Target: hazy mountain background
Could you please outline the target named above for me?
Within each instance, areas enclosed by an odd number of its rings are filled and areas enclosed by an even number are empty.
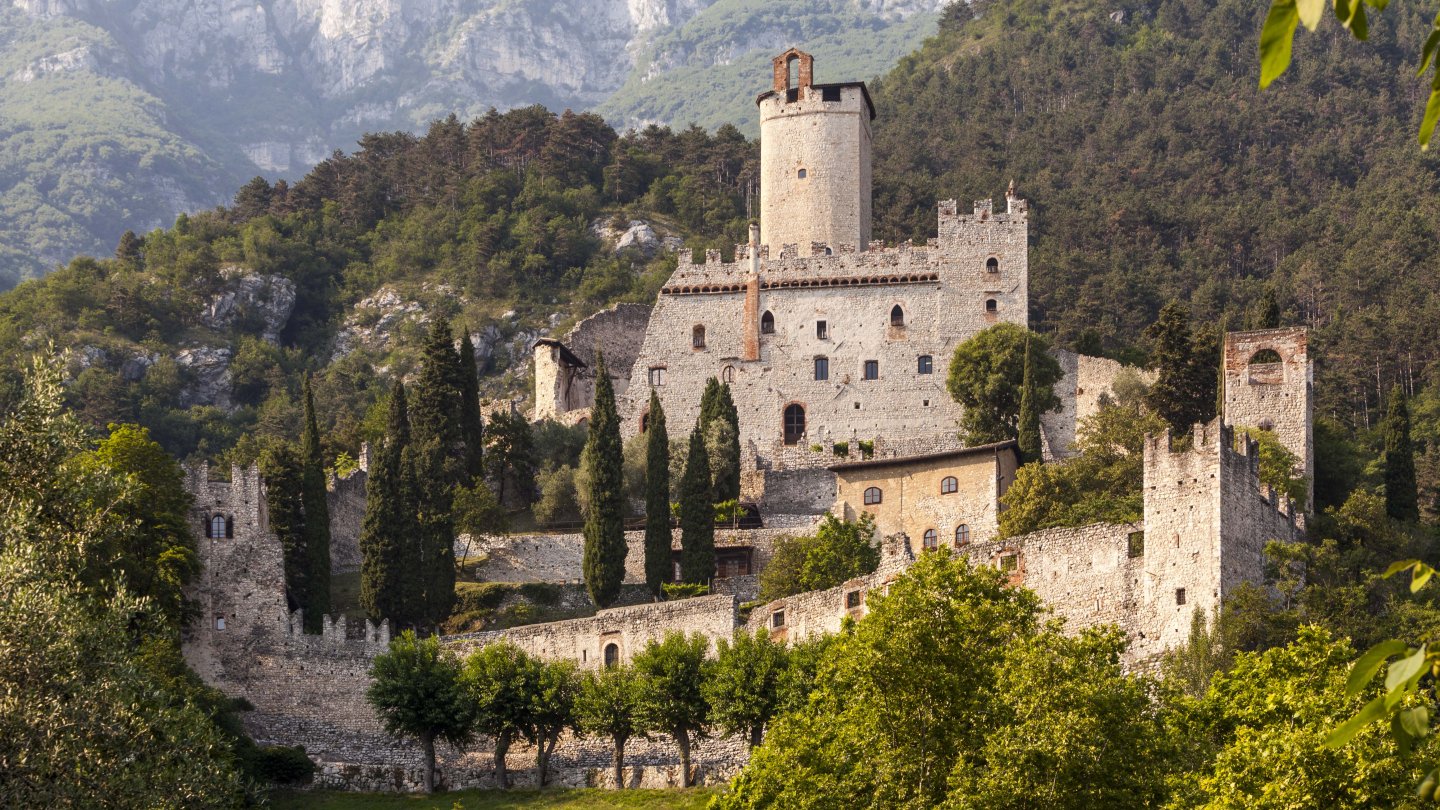
[[[115,0],[19,0],[0,12],[0,290],[47,272],[78,254],[109,255],[122,231],[170,226],[176,215],[230,202],[237,188],[257,175],[294,180],[337,149],[352,152],[363,133],[394,130],[424,132],[431,121],[452,113],[469,121],[493,106],[502,110],[539,103],[554,111],[597,109],[618,129],[652,123],[714,127],[732,121],[754,136],[753,97],[766,84],[769,58],[794,44],[816,53],[826,80],[867,79],[883,72],[933,33],[945,0],[351,0]]]

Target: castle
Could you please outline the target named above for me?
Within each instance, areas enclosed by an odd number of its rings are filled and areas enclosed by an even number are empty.
[[[867,593],[901,575],[921,553],[944,546],[1008,573],[1013,583],[1033,589],[1074,630],[1103,623],[1118,625],[1130,640],[1125,663],[1138,668],[1186,639],[1194,610],[1211,611],[1242,583],[1264,584],[1264,545],[1303,539],[1304,514],[1259,481],[1257,445],[1234,428],[1271,430],[1313,475],[1311,371],[1304,328],[1229,333],[1225,339],[1224,418],[1195,427],[1189,448],[1175,451],[1168,432],[1144,443],[1144,519],[1134,524],[1058,528],[998,541],[999,499],[1017,475],[1014,442],[967,449],[956,436],[960,412],[942,378],[957,345],[994,323],[1028,324],[1028,206],[1010,189],[1003,213],[984,200],[962,214],[953,200],[938,204],[937,238],[924,245],[885,246],[870,239],[870,123],[875,110],[863,83],[815,84],[813,59],[795,49],[775,58],[773,87],[758,97],[762,136],[761,221],[728,263],[712,250],[699,265],[685,252],[653,306],[624,304],[583,321],[563,339],[543,339],[535,345],[535,418],[577,423],[589,418],[599,346],[617,391],[625,437],[645,431],[650,392],[659,394],[672,427],[693,424],[706,379],[728,382],[740,416],[742,498],[757,506],[764,528],[717,530],[717,574],[710,596],[663,603],[644,602],[601,610],[593,617],[441,639],[459,652],[506,638],[535,655],[595,669],[625,659],[669,631],[699,632],[715,644],[741,628],[786,641],[838,630],[845,618],[864,616]],[[390,642],[390,626],[326,616],[322,635],[305,635],[286,601],[280,544],[269,528],[260,472],[235,468],[228,482],[211,481],[203,465],[187,473],[203,572],[191,589],[203,617],[184,634],[184,654],[205,681],[253,704],[245,725],[259,743],[303,744],[320,765],[318,784],[337,788],[411,790],[421,784],[419,749],[386,737],[364,699],[370,663]],[[875,514],[882,538],[879,570],[835,588],[754,606],[742,623],[739,605],[753,600],[778,536],[809,533],[825,511]],[[1062,406],[1041,418],[1045,456],[1057,460],[1069,453],[1079,421],[1097,411],[1121,370],[1117,362],[1056,350],[1065,378],[1055,387]],[[483,572],[492,581],[580,582],[583,541],[577,534],[497,538]],[[334,570],[356,569],[367,457],[361,471],[330,483]],[[604,740],[568,739],[554,753],[556,784],[610,786],[610,752]],[[629,786],[678,785],[678,761],[663,740],[630,743],[625,778]],[[698,742],[694,762],[699,782],[723,782],[747,761],[744,741],[722,738]],[[450,788],[491,785],[490,754],[440,747],[441,781]],[[643,582],[643,532],[628,532],[627,584]],[[510,765],[524,782],[531,754],[517,745]]]

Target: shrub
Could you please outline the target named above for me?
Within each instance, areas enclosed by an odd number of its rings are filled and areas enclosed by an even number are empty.
[[[507,585],[500,583],[463,583],[456,586],[457,596],[456,613],[467,613],[481,611],[492,611],[498,608],[510,589]]]
[[[289,747],[281,746],[268,746],[256,749],[250,754],[246,770],[253,779],[264,783],[285,784],[303,783],[310,780],[317,767],[307,755],[304,746]]]
[[[667,600],[674,600],[709,595],[709,589],[707,585],[695,583],[667,583],[662,586],[663,594]]]
[[[517,590],[522,597],[538,605],[553,607],[559,603],[561,595],[561,590],[557,585],[540,582],[532,582],[519,585]]]
[[[849,444],[847,440],[846,442],[835,442],[832,449],[833,454],[838,457],[848,457],[849,451]]]

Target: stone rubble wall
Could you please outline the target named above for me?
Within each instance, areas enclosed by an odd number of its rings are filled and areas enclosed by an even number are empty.
[[[1115,397],[1113,387],[1115,378],[1125,367],[1117,361],[1105,358],[1082,355],[1062,349],[1053,349],[1049,352],[1059,363],[1065,376],[1054,386],[1054,393],[1062,403],[1057,410],[1045,412],[1041,416],[1042,433],[1048,447],[1046,461],[1065,459],[1074,454],[1071,448],[1076,440],[1081,421],[1099,412],[1101,394]],[[1131,369],[1152,384],[1157,373],[1140,369]]]
[[[908,540],[902,533],[882,539],[881,562],[873,574],[853,579],[835,588],[793,595],[754,608],[743,630],[751,635],[763,628],[770,629],[771,640],[792,643],[817,635],[839,633],[845,617],[860,619],[867,613],[866,598],[872,589],[882,589],[916,562]],[[847,596],[857,591],[859,595],[857,607],[848,607]]]
[[[1227,424],[1257,429],[1267,419],[1283,445],[1298,457],[1302,465],[1301,474],[1311,477],[1306,507],[1313,509],[1313,479],[1315,467],[1313,429],[1313,364],[1308,355],[1307,331],[1304,326],[1228,333],[1225,337],[1224,358],[1225,367],[1224,416]],[[1266,349],[1276,352],[1280,358],[1280,363],[1250,363],[1251,359],[1259,352]]]
[[[344,477],[328,476],[327,501],[330,520],[331,574],[340,574],[358,571],[361,565],[359,541],[364,519],[368,473],[365,469],[356,469]]]

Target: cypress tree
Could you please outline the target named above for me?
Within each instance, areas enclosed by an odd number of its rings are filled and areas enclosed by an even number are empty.
[[[588,466],[590,477],[588,484],[590,509],[584,524],[584,541],[583,571],[589,593],[597,606],[608,607],[618,595],[625,573],[626,542],[624,532],[623,499],[623,455],[613,386],[605,367],[602,353],[597,348],[597,365],[595,400],[591,410],[590,425],[582,463]]]
[[[301,456],[303,473],[301,493],[303,508],[305,541],[309,561],[306,588],[307,597],[305,623],[308,632],[319,633],[323,626],[323,616],[330,612],[330,578],[331,574],[330,543],[330,520],[328,510],[328,496],[312,391],[311,377],[307,372],[303,385],[305,423],[302,437]]]
[[[669,442],[663,407],[656,393],[652,388],[646,430],[647,449],[646,464],[645,577],[647,586],[656,597],[661,596],[663,584],[670,581],[672,574],[672,542],[669,494],[670,487],[669,464]]]
[[[423,365],[413,385],[410,419],[416,446],[422,446],[433,440],[438,442],[443,451],[441,473],[450,484],[459,481],[461,458],[457,451],[462,441],[460,408],[456,407],[455,399],[463,394],[464,385],[460,361],[454,348],[453,338],[447,319],[440,315],[435,321],[423,348]]]
[[[1280,327],[1280,310],[1274,285],[1266,285],[1262,294],[1262,298],[1258,304],[1255,329],[1274,329]]]
[[[730,433],[730,452],[727,457],[733,462],[727,467],[717,489],[716,502],[740,499],[740,451],[738,410],[734,403],[729,384],[720,385],[716,409],[720,417],[729,423],[732,429]]]
[[[1384,465],[1385,499],[1387,515],[1396,520],[1411,522],[1419,520],[1418,497],[1413,445],[1410,434],[1410,417],[1407,398],[1401,386],[1397,385],[1392,390],[1384,428],[1385,446]]]
[[[715,573],[714,530],[714,504],[712,498],[710,466],[706,446],[699,422],[690,437],[688,455],[682,479],[681,512],[680,518],[681,536],[681,577],[685,583],[708,584]]]
[[[720,414],[719,407],[719,401],[721,386],[717,377],[710,377],[707,381],[700,403],[700,414],[698,427],[703,434],[709,426],[710,422]]]
[[[1021,463],[1026,464],[1040,460],[1042,456],[1038,399],[1034,386],[1031,351],[1032,344],[1027,331],[1021,402],[1018,423],[1018,439]]]
[[[437,438],[421,444],[412,444],[416,474],[413,485],[417,495],[418,555],[411,558],[411,565],[419,581],[414,587],[420,598],[413,611],[421,624],[434,627],[444,622],[452,613],[456,599],[455,590],[453,487],[445,478],[446,449]]]
[[[1222,316],[1219,325],[1215,351],[1217,359],[1216,366],[1216,387],[1215,414],[1223,420],[1225,409],[1225,356],[1224,347],[1225,339],[1228,329],[1228,317]]]
[[[460,434],[465,447],[464,468],[466,486],[472,486],[484,477],[483,448],[484,443],[483,422],[479,402],[479,381],[474,345],[468,329],[465,329],[458,355],[462,398],[460,410]]]
[[[261,457],[260,464],[266,484],[266,502],[270,528],[281,542],[286,589],[291,610],[304,607],[308,613],[308,589],[309,556],[306,547],[302,500],[303,468],[300,456],[290,443],[280,443],[267,448]]]
[[[407,400],[404,384],[397,381],[391,394],[387,418],[387,439],[379,448],[367,480],[365,513],[360,540],[361,560],[361,604],[376,621],[386,618],[392,621],[392,630],[409,623],[412,617],[413,593],[408,591],[406,571],[413,558],[408,554],[416,530],[407,454],[410,439]]]

